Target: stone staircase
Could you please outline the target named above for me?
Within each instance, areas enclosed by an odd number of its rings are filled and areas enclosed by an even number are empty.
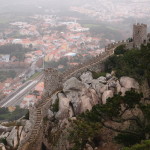
[[[23,146],[20,147],[23,147],[18,149],[21,150],[39,150],[37,149],[38,145],[36,144],[42,144],[40,143],[41,142],[37,143],[38,139],[40,139],[40,134],[42,131],[41,132],[42,127],[41,127],[43,120],[42,109],[44,105],[46,105],[50,100],[51,102],[51,98],[48,98],[46,99],[40,103],[36,109],[36,120],[33,130],[32,128],[32,132],[30,133],[31,135]],[[50,95],[50,97],[55,94],[56,94],[61,91],[62,91],[62,89],[60,90],[61,89],[57,90]],[[28,145],[26,149],[23,148],[26,143],[28,143]]]
[[[47,99],[40,104],[36,110],[36,120],[35,125],[32,131],[30,138],[27,140],[31,143],[34,143],[37,138],[40,131],[43,119],[42,112],[42,108],[45,104],[46,105],[47,102],[51,100],[50,98],[48,99]]]

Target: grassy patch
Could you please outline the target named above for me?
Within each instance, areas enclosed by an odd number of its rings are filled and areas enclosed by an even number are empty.
[[[26,109],[22,109],[18,107],[17,107],[15,111],[11,112],[6,108],[0,108],[0,121],[11,121],[18,120],[19,119],[27,113],[27,110]]]

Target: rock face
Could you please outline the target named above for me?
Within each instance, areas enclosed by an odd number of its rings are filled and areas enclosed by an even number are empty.
[[[73,90],[76,91],[77,90],[81,90],[84,86],[84,84],[76,78],[74,77],[71,78],[64,83],[63,86],[63,91],[66,92]]]
[[[9,146],[13,147],[17,146],[15,145],[18,144],[17,135],[17,130],[15,126],[10,133],[10,134],[6,139]]]
[[[113,91],[109,90],[108,90],[104,92],[102,96],[102,104],[106,104],[108,98],[112,98],[114,94]]]
[[[76,78],[75,79],[74,77],[70,79],[65,82],[63,88],[64,86],[63,90],[67,98],[68,99],[64,100],[66,101],[61,103],[66,103],[67,101],[67,107],[69,107],[69,102],[71,107],[72,105],[72,108],[74,112],[75,115],[79,114],[86,111],[87,110],[91,110],[94,105],[99,103],[99,99],[95,91],[96,90],[90,89],[88,89],[85,85],[85,84],[80,81]],[[89,72],[88,74],[84,74],[81,78],[85,81],[83,77],[89,75]],[[90,79],[92,79],[91,77]],[[63,105],[65,104],[61,104]],[[61,106],[63,107],[65,106]]]
[[[47,116],[49,120],[52,120],[54,116],[54,113],[50,110],[48,110],[48,112]]]
[[[137,89],[138,91],[139,87],[139,84],[135,79],[128,77],[122,77],[121,76],[120,81],[121,86],[127,89],[132,89],[130,88]]]
[[[121,92],[121,86],[119,81],[116,82],[117,86],[116,84],[117,91],[117,94]]]
[[[92,78],[92,73],[90,72],[85,72],[87,73],[83,73],[80,77],[80,78],[83,83],[87,83],[88,84],[92,83],[93,77]]]
[[[68,118],[69,117],[69,113],[70,109],[71,109],[69,104],[70,102],[71,101],[67,98],[66,98],[64,94],[60,93],[58,94],[59,102],[59,110],[55,117],[60,120],[65,119],[63,118]]]
[[[67,130],[69,127],[70,121],[69,123],[68,119],[72,120],[76,120],[77,116],[78,115],[88,110],[91,110],[94,105],[98,104],[102,105],[107,103],[107,99],[113,97],[115,93],[116,94],[120,92],[121,92],[124,96],[126,91],[130,90],[132,88],[139,90],[139,86],[138,82],[134,79],[129,77],[122,77],[118,79],[113,75],[115,74],[106,74],[106,77],[102,76],[96,79],[93,79],[92,74],[90,71],[83,73],[79,78],[73,77],[69,79],[63,83],[63,90],[58,92],[60,93],[54,94],[51,98],[51,102],[48,104],[52,106],[47,107],[46,112],[45,110],[48,120],[49,118],[50,127],[48,128],[51,128],[50,133],[52,133],[57,137],[55,137],[58,143],[55,150],[62,150],[69,149],[69,144],[67,139],[65,139],[66,135],[67,134],[68,134]],[[32,115],[31,117],[30,115],[30,120],[22,120],[20,121],[21,125],[20,127],[9,128],[1,126],[0,127],[1,134],[0,139],[5,138],[6,138],[8,145],[14,149],[21,143],[27,137],[30,132],[33,124],[35,120],[34,115]],[[132,113],[128,112],[127,112],[124,117],[134,114],[142,117],[142,114],[138,112],[138,110]],[[52,107],[57,102],[55,101],[59,100],[58,107],[58,112],[53,112]],[[91,146],[87,144],[85,150],[94,150]],[[31,114],[35,114],[34,113],[34,108],[31,112]],[[110,148],[111,143],[108,147]],[[3,145],[1,146],[5,148]],[[57,135],[58,133],[60,136]]]
[[[102,76],[97,79],[100,83],[106,84],[107,83],[106,79],[107,78]]]
[[[5,132],[10,132],[12,129],[12,127],[7,127],[0,125],[0,133]]]

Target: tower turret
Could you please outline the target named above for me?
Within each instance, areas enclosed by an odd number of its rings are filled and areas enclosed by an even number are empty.
[[[147,45],[147,25],[145,24],[141,24],[137,23],[139,24],[134,24],[133,27],[133,46],[136,48],[140,48],[141,44]]]

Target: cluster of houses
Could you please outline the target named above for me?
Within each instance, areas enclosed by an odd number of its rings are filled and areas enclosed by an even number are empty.
[[[78,23],[76,18],[65,18],[65,21],[59,20],[61,19],[55,16],[39,15],[29,17],[33,19],[33,22],[27,23],[29,22],[15,22],[10,24],[11,28],[5,30],[3,34],[0,34],[0,46],[3,45],[12,43],[13,44],[20,44],[27,48],[31,48],[33,50],[25,54],[24,62],[18,62],[15,57],[10,57],[10,55],[0,55],[0,68],[7,68],[7,66],[11,66],[15,68],[21,67],[25,69],[30,68],[29,70],[35,70],[35,67],[41,68],[44,61],[47,62],[54,60],[56,61],[63,57],[72,57],[78,54],[85,56],[87,55],[94,56],[105,50],[104,49],[100,42],[105,40],[106,44],[112,42],[109,40],[90,36],[89,28],[84,28]],[[31,93],[25,97],[21,103],[21,107],[29,106],[29,102],[34,103],[40,98],[40,94],[39,96]],[[22,81],[17,78],[16,87],[13,87],[11,83],[5,87],[5,85],[3,90],[5,95],[9,94],[15,89],[22,85]],[[11,30],[17,32],[21,35],[20,38],[9,37]],[[41,83],[34,88],[41,93],[43,87],[43,83]],[[7,79],[4,83],[0,83],[1,84],[7,84]],[[75,65],[72,61],[69,65]],[[30,74],[31,72],[26,71],[27,74]],[[15,79],[11,79],[13,83]],[[66,27],[62,30],[61,27]],[[4,37],[5,34],[5,39]]]

